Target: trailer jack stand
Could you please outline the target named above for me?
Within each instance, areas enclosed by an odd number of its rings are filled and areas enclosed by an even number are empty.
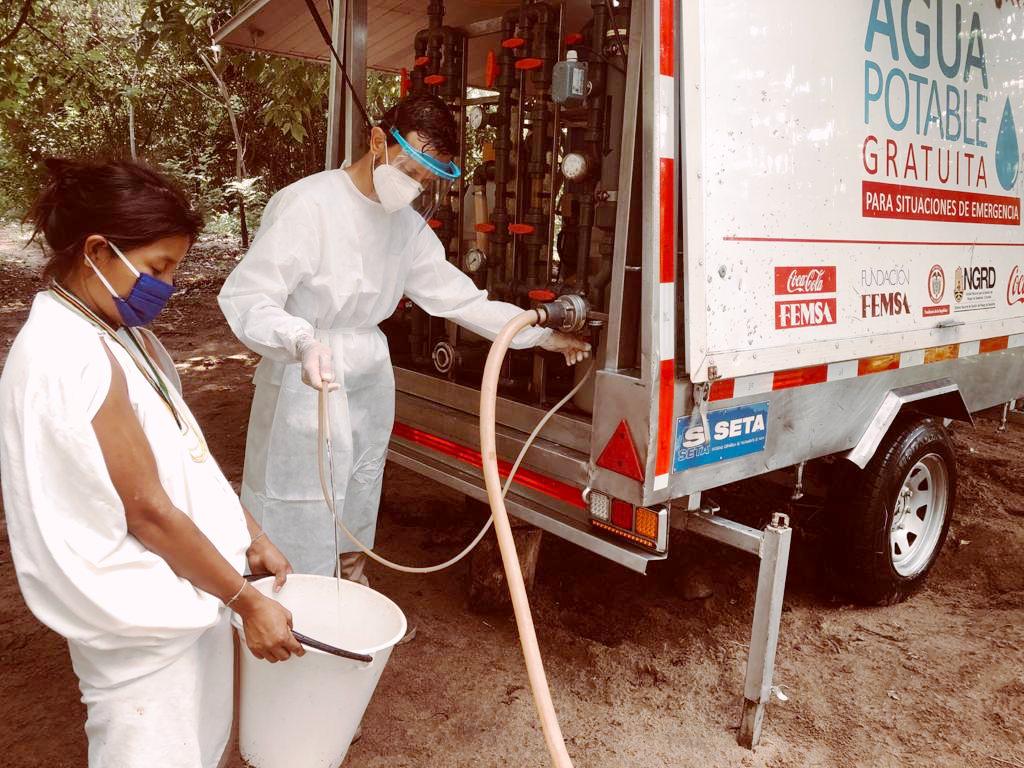
[[[752,750],[760,740],[765,709],[772,695],[772,682],[792,533],[787,514],[775,513],[770,524],[762,531],[719,517],[717,505],[710,504],[688,514],[686,530],[759,556],[760,562],[745,680],[742,716],[738,736],[738,744]]]

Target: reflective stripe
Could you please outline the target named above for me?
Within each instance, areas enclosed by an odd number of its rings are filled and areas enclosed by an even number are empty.
[[[904,352],[789,370],[759,374],[732,379],[722,379],[713,381],[709,400],[720,401],[764,394],[776,390],[849,379],[878,373],[975,356],[1024,346],[1024,334],[1016,334]]]
[[[674,73],[675,45],[674,34],[674,0],[660,0],[659,7],[660,49],[660,74],[672,77]]]

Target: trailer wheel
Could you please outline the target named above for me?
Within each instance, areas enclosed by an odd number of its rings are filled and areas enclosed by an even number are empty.
[[[921,586],[936,560],[946,538],[954,508],[957,474],[954,446],[940,421],[915,415],[902,417],[892,426],[867,467],[850,471],[841,488],[845,501],[838,527],[840,534],[838,571],[840,589],[859,602],[872,605],[894,604],[905,600]]]

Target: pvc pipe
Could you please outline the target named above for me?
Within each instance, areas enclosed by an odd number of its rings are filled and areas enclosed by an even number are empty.
[[[498,381],[505,355],[514,337],[524,328],[544,321],[547,315],[541,310],[528,310],[510,320],[495,339],[486,362],[481,388],[480,411],[480,427],[483,473],[500,551],[511,596],[515,617],[530,683],[552,764],[557,768],[572,768],[572,763],[567,751],[550,694],[511,528],[503,498],[497,460],[496,439],[496,405]]]

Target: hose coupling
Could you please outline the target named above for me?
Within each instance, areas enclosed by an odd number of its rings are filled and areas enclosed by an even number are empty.
[[[541,318],[541,325],[567,333],[577,333],[585,329],[590,306],[584,297],[576,294],[565,294],[552,301],[541,304],[538,308]]]

